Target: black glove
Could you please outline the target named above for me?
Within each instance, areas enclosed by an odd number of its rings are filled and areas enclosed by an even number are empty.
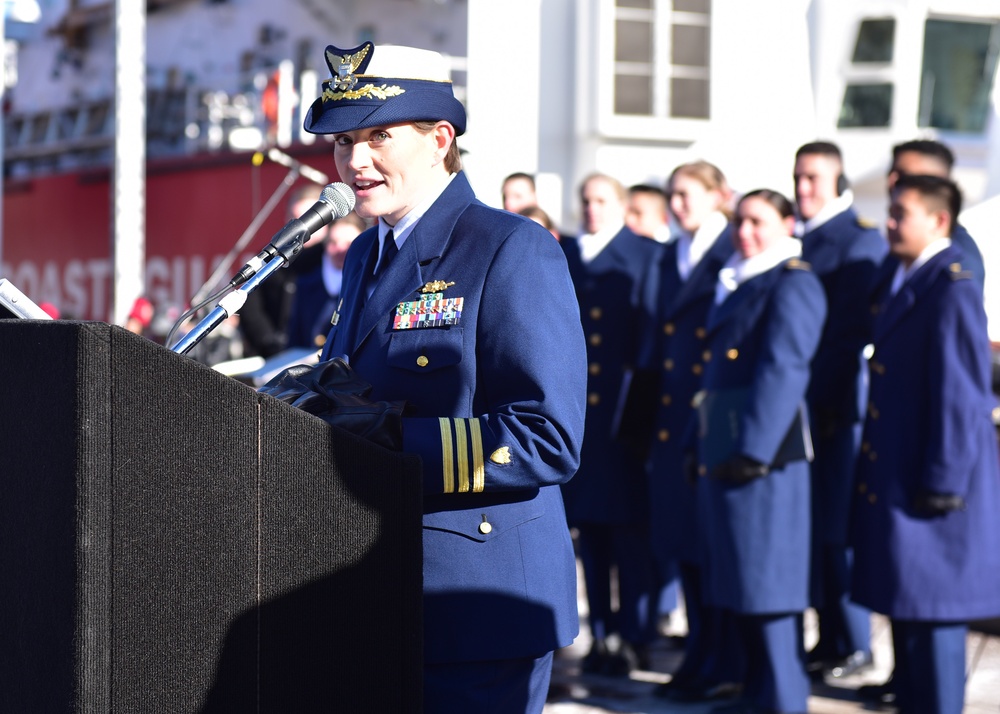
[[[343,359],[335,358],[313,366],[297,365],[284,370],[258,390],[323,419],[333,425],[369,440],[386,448],[398,451],[402,450],[402,427],[401,420],[404,402],[372,402],[367,398],[373,387],[359,377]]]
[[[734,484],[744,484],[768,474],[769,470],[768,465],[743,455],[736,455],[717,465],[710,474],[714,478],[730,482]]]
[[[913,498],[912,507],[916,514],[926,517],[934,517],[943,516],[951,512],[965,509],[965,503],[963,498],[955,494],[934,492],[922,490]]]

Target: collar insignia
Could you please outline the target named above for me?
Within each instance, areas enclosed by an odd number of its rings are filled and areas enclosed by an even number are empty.
[[[430,293],[435,293],[440,292],[455,284],[454,282],[447,282],[439,280],[428,282],[418,291],[425,294]]]

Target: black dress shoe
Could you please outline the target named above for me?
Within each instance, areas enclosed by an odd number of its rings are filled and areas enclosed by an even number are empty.
[[[892,704],[895,700],[895,695],[892,675],[883,683],[877,684],[864,685],[858,688],[857,693],[860,698],[865,701],[886,704]]]
[[[581,661],[581,670],[583,673],[594,674],[602,673],[607,666],[610,655],[605,639],[595,639],[589,651]]]
[[[616,652],[608,655],[602,673],[609,676],[625,677],[635,670],[650,670],[650,655],[648,646],[631,644],[623,641]]]
[[[832,664],[824,672],[834,678],[840,679],[856,673],[868,670],[873,667],[873,657],[871,651],[864,651],[858,650]]]

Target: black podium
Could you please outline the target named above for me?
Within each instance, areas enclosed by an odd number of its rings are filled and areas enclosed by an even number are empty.
[[[379,448],[126,331],[104,323],[0,321],[0,455],[0,569],[0,712],[418,712],[421,699],[421,484],[419,459]]]

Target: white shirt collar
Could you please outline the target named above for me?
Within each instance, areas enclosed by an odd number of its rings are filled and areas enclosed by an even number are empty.
[[[728,223],[728,219],[720,212],[716,211],[709,215],[698,229],[693,236],[683,231],[678,237],[677,262],[678,272],[682,280],[686,281],[694,269],[711,247],[720,234],[724,231]]]
[[[890,295],[895,295],[906,281],[920,268],[927,263],[930,259],[950,246],[953,243],[949,237],[945,237],[936,240],[925,247],[918,256],[907,269],[901,261],[895,272],[890,290]]]
[[[797,238],[789,237],[776,241],[765,250],[745,260],[738,251],[733,253],[720,270],[716,287],[715,303],[720,304],[742,284],[753,278],[770,270],[786,260],[801,256],[802,244]]]
[[[830,201],[813,217],[807,221],[797,223],[796,235],[804,235],[814,230],[841,213],[849,209],[853,203],[853,192],[848,188],[844,193]]]
[[[592,234],[583,234],[579,237],[580,253],[581,260],[585,263],[591,262],[605,248],[624,226],[624,222],[603,228],[597,232]]]
[[[379,251],[378,259],[381,259],[385,237],[389,231],[393,230],[393,235],[397,248],[401,248],[420,219],[437,200],[457,174],[452,173],[448,176],[447,180],[443,182],[422,202],[415,207],[399,220],[395,226],[390,226],[379,216],[378,223]]]

